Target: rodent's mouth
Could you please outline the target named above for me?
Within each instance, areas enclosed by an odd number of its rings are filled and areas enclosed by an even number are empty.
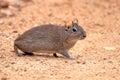
[[[86,38],[86,35],[82,35],[84,36],[80,36],[80,40],[82,40]]]

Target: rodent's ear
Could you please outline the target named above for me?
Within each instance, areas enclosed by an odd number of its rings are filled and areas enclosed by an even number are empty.
[[[66,22],[65,27],[69,29],[71,26],[72,28],[72,21],[68,21],[70,22]]]
[[[78,19],[76,18],[72,21],[73,25],[74,23],[78,24]]]

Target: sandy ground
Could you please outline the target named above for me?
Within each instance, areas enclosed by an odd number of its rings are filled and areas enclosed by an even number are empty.
[[[31,2],[27,2],[22,6],[21,11],[17,11],[15,12],[16,16],[10,17],[6,17],[0,18],[0,79],[3,80],[119,80],[120,78],[120,0],[43,0],[34,0]],[[64,25],[66,20],[67,21],[74,19],[75,18],[79,19],[79,24],[84,28],[87,33],[87,36],[85,40],[81,40],[77,42],[75,46],[69,51],[71,55],[77,58],[77,60],[69,60],[60,55],[59,54],[60,58],[56,58],[51,55],[53,54],[45,54],[39,53],[39,55],[33,56],[17,57],[14,52],[13,47],[13,43],[16,38],[25,31],[37,25],[48,24],[50,23],[60,25]]]

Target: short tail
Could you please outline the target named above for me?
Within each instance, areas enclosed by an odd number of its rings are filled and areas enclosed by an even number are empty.
[[[18,56],[22,56],[23,55],[19,53],[18,50],[17,46],[14,44],[14,50],[16,55]]]

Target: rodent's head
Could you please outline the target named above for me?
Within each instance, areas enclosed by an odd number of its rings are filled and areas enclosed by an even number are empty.
[[[67,23],[66,22],[65,29],[65,30],[69,35],[70,33],[69,37],[73,39],[84,39],[86,37],[86,33],[81,26],[78,25],[78,21],[79,20],[75,19],[74,20]]]

